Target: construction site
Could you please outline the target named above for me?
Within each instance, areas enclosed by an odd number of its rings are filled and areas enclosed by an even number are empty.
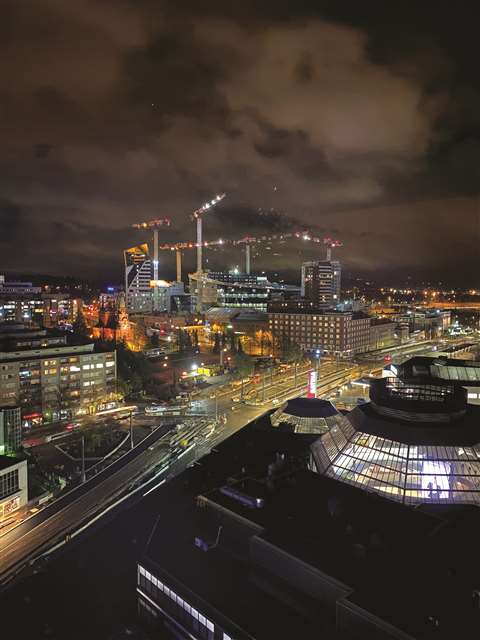
[[[221,192],[189,215],[196,228],[196,239],[171,243],[160,242],[159,235],[161,229],[171,227],[172,223],[169,218],[154,219],[133,224],[132,228],[141,231],[151,231],[153,252],[150,253],[148,244],[144,243],[125,250],[125,285],[127,308],[130,313],[171,313],[192,312],[203,313],[213,307],[241,307],[266,311],[268,302],[295,299],[304,294],[305,284],[305,266],[308,262],[299,265],[302,275],[302,286],[269,281],[265,274],[255,274],[253,267],[254,249],[257,253],[274,245],[297,241],[323,246],[326,251],[325,256],[319,256],[317,260],[332,264],[332,250],[343,245],[339,240],[314,235],[306,229],[299,229],[259,236],[247,235],[237,238],[217,238],[210,240],[204,239],[204,218],[208,212],[217,207],[227,196]],[[243,265],[229,270],[213,270],[205,268],[204,251],[229,248],[241,249],[243,254]],[[175,254],[176,279],[172,282],[161,278],[159,272],[159,252]],[[182,265],[185,252],[196,251],[196,269],[187,276],[188,288],[186,292]]]

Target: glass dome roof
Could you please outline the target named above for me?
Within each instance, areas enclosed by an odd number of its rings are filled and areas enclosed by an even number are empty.
[[[418,419],[420,415],[411,403],[407,403],[404,412],[395,407],[396,416],[385,417],[384,406],[379,416],[378,407],[373,403],[358,407],[348,414],[340,417],[332,428],[311,445],[310,467],[313,471],[406,504],[431,503],[468,503],[480,506],[480,413],[473,407],[460,417],[448,424],[437,423],[431,425],[431,429],[423,429]],[[412,422],[412,416],[416,416],[417,420]],[[467,432],[469,439],[464,438]]]

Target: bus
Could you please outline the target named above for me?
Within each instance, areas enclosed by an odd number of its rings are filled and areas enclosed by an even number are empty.
[[[185,410],[185,407],[180,405],[153,405],[145,407],[145,415],[180,415],[181,412]]]
[[[131,405],[127,406],[122,406],[114,409],[110,409],[97,412],[96,416],[101,418],[104,417],[108,417],[119,420],[127,418],[135,412],[139,408],[135,405]]]
[[[154,348],[146,350],[144,352],[145,357],[150,358],[156,358],[165,356],[166,354],[165,350],[161,348]]]

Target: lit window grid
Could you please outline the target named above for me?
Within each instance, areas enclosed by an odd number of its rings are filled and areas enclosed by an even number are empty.
[[[197,623],[203,626],[207,634],[206,636],[208,639],[213,638],[214,630],[214,623],[196,609],[175,593],[172,589],[168,587],[143,567],[139,565],[138,572],[139,584],[145,587],[147,582],[168,597],[189,615],[193,620],[193,624]]]
[[[4,473],[0,477],[0,499],[7,497],[16,493],[20,490],[19,485],[19,476],[18,469]]]

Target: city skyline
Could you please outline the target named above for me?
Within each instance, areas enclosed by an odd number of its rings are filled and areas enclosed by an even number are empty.
[[[242,3],[241,8],[211,1],[207,12],[192,3],[96,3],[85,0],[72,6],[55,0],[47,4],[5,2],[3,9],[3,56],[10,64],[2,69],[3,139],[0,210],[3,269],[91,277],[101,272],[118,282],[123,249],[150,240],[130,226],[139,220],[169,215],[173,228],[162,236],[167,241],[194,239],[194,226],[188,215],[213,193],[228,192],[228,199],[207,219],[204,239],[266,232],[273,225],[281,231],[296,225],[342,239],[344,246],[339,255],[348,273],[394,273],[465,282],[474,287],[479,231],[478,186],[478,119],[479,85],[475,79],[474,32],[468,5],[457,8],[453,17],[446,3],[405,9],[369,2],[370,12],[330,3],[297,2],[294,10],[285,3]],[[295,271],[302,260],[292,252],[281,255],[285,271]],[[18,245],[23,247],[20,264]]]

